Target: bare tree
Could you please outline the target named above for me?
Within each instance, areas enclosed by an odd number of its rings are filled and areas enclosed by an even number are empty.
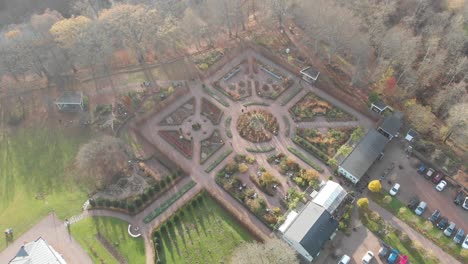
[[[123,142],[117,138],[109,136],[105,136],[91,141],[81,146],[76,157],[76,166],[83,178],[82,180],[87,181],[94,184],[94,187],[101,188],[110,183],[111,183],[115,176],[124,169],[127,165],[128,156]]]
[[[439,90],[432,101],[433,108],[439,117],[440,115],[441,119],[446,117],[451,107],[459,103],[466,102],[468,101],[467,86],[466,82],[463,81],[455,84],[450,84],[446,86],[441,90]]]
[[[464,102],[453,106],[450,110],[449,114],[449,118],[447,120],[448,125],[449,123],[450,128],[448,133],[444,141],[445,142],[453,133],[457,133],[462,139],[462,142],[467,142],[468,136],[468,122],[467,118],[468,114],[468,102]]]
[[[263,244],[256,242],[250,243],[246,243],[238,247],[234,252],[231,258],[231,264],[256,264],[261,263],[278,264],[282,264],[286,263],[290,264],[299,263],[296,253],[290,246],[278,238],[274,238],[267,241]]]

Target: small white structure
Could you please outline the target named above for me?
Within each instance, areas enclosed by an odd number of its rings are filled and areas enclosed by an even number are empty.
[[[69,112],[76,112],[83,111],[84,109],[84,99],[83,94],[82,92],[78,92],[66,91],[57,99],[55,103],[58,108],[60,111]]]
[[[418,134],[417,132],[412,129],[409,129],[405,137],[405,140],[411,142],[413,142]]]
[[[391,111],[391,108],[382,101],[378,100],[374,102],[372,102],[371,106],[371,110],[379,114],[382,114],[386,109],[390,109]]]
[[[311,83],[315,83],[317,80],[320,74],[320,72],[315,70],[311,67],[310,66],[301,70],[300,72],[302,76],[302,79],[306,81],[307,82]]]
[[[39,237],[38,239],[32,242],[27,243],[21,247],[15,257],[8,264],[65,264],[67,263],[58,252],[55,251],[43,238]]]

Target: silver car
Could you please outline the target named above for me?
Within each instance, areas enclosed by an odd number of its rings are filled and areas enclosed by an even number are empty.
[[[455,235],[453,239],[453,241],[457,244],[461,243],[463,239],[464,235],[464,230],[461,228],[460,228]]]
[[[445,236],[450,237],[453,233],[455,229],[456,225],[454,222],[450,222],[449,226],[444,230],[444,235],[447,235]]]
[[[418,215],[422,215],[422,213],[426,210],[427,206],[426,202],[422,201],[421,201],[418,206],[415,210],[414,212]]]

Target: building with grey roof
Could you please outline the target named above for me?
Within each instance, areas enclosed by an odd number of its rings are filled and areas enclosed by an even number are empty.
[[[377,131],[373,129],[367,133],[349,155],[343,161],[338,168],[338,172],[345,177],[355,184],[360,180],[371,166],[382,154],[385,147],[389,141],[389,139]]]
[[[8,264],[66,264],[66,262],[59,253],[52,248],[43,238],[39,237],[37,240],[27,243],[21,247],[16,256]]]
[[[390,140],[392,140],[399,132],[402,125],[403,113],[401,112],[396,112],[391,115],[385,118],[381,125],[378,127],[377,131],[384,135],[386,137]]]
[[[78,112],[84,110],[84,97],[82,92],[65,91],[65,92],[61,94],[59,98],[56,100],[55,104],[58,108],[60,111],[71,112]]]
[[[310,83],[314,83],[318,78],[320,74],[320,72],[316,70],[309,66],[301,70],[300,73],[302,75],[302,79]]]

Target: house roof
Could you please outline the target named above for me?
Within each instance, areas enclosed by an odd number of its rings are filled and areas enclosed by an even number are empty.
[[[81,104],[83,101],[83,94],[80,92],[65,91],[55,102],[57,104]]]
[[[318,194],[312,201],[317,204],[321,206],[325,209],[332,215],[346,197],[347,193],[342,186],[337,183],[333,181],[329,180],[323,187]]]
[[[43,238],[40,237],[36,240],[28,243],[22,246],[16,255],[8,264],[66,264],[65,260],[61,256],[61,255],[54,250]]]
[[[379,100],[376,101],[371,104],[373,105],[381,110],[384,110],[387,106],[383,101]]]
[[[386,137],[378,132],[374,129],[371,129],[361,140],[357,146],[353,150],[343,161],[340,166],[350,173],[359,180],[370,167],[384,149],[386,145],[389,141]]]
[[[309,66],[309,67],[305,68],[299,72],[303,74],[304,74],[311,78],[315,80],[317,79],[320,73],[320,72],[316,70]]]
[[[310,201],[294,220],[284,234],[289,239],[299,242],[311,256],[316,256],[320,251],[324,243],[329,240],[331,236],[336,230],[338,226],[338,222],[331,217],[331,214],[322,207]]]
[[[395,136],[399,131],[402,125],[403,112],[396,112],[391,115],[385,118],[383,122],[379,127],[381,129],[393,136]]]
[[[410,130],[407,132],[407,135],[409,135],[413,137],[416,137],[417,136],[417,132],[412,129],[408,129]]]

